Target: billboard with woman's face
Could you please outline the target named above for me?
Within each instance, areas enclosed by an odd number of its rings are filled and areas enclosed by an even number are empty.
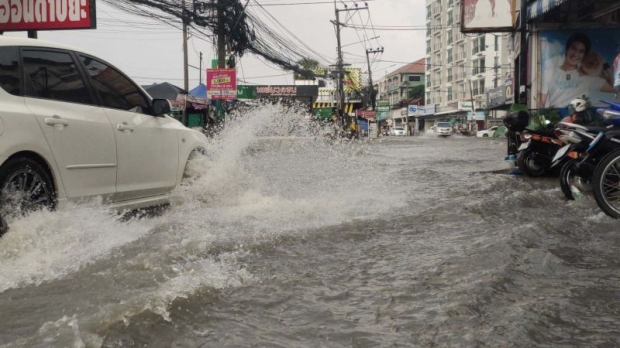
[[[516,0],[463,0],[461,4],[461,32],[477,33],[509,31],[513,30],[516,17],[515,10],[516,4]]]
[[[538,108],[565,108],[573,99],[584,96],[588,97],[593,106],[601,106],[600,100],[615,100],[614,79],[614,61],[620,52],[620,37],[617,30],[602,29],[594,30],[544,31],[539,32],[541,59],[541,92],[538,97]]]

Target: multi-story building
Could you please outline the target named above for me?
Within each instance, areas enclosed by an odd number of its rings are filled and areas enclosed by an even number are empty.
[[[378,94],[377,99],[384,100],[388,100],[390,105],[396,105],[401,101],[412,97],[413,88],[419,86],[424,86],[425,80],[425,59],[423,58],[411,63],[410,63],[394,71],[387,74],[378,80]]]
[[[472,34],[461,34],[461,0],[427,0],[426,33],[426,89],[425,93],[426,105],[435,105],[436,114],[426,118],[432,120],[443,120],[456,119],[462,122],[477,123],[478,128],[488,127],[490,123],[498,122],[503,115],[502,111],[489,110],[485,93],[488,89],[502,86],[512,81],[513,67],[507,44],[511,40],[510,33]],[[431,127],[433,122],[426,122],[427,127]]]

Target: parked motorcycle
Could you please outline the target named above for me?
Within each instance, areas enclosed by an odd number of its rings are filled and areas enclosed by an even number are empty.
[[[620,218],[620,103],[615,102],[603,101],[609,106],[596,111],[607,120],[612,129],[606,133],[596,145],[592,147],[591,152],[599,153],[600,160],[593,171],[592,182],[592,186],[595,199],[598,205],[607,215],[617,219]]]
[[[517,160],[517,164],[520,170],[525,174],[531,177],[539,177],[545,175],[550,171],[553,158],[556,153],[563,145],[562,141],[556,137],[555,132],[544,130],[542,131],[526,130],[520,134],[523,142],[518,150]]]
[[[560,172],[560,186],[567,199],[574,199],[576,195],[593,190],[591,183],[596,168],[603,159],[611,152],[620,147],[620,122],[614,119],[620,119],[620,104],[606,102],[610,107],[597,109],[597,113],[600,117],[596,121],[591,119],[587,122],[595,126],[585,126],[573,123],[569,120],[558,123],[556,130],[556,136],[568,144],[557,152],[552,166],[556,165],[565,157],[569,158]]]

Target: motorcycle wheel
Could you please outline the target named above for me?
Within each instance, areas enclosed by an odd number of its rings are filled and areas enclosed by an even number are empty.
[[[620,218],[620,150],[615,150],[604,158],[597,166],[594,172],[593,179],[593,191],[596,202],[603,212],[609,216],[616,219]]]
[[[530,177],[538,177],[543,176],[546,172],[548,165],[547,161],[536,151],[529,149],[527,149],[520,152],[517,157],[517,165],[523,174],[524,173]]]
[[[577,175],[575,172],[575,161],[571,159],[565,163],[565,164],[561,169],[559,176],[560,180],[560,186],[563,193],[568,200],[575,200],[576,196],[584,193],[592,191],[591,180]]]

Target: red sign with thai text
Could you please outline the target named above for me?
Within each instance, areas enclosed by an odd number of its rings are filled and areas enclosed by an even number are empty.
[[[226,68],[222,69],[207,69],[207,96],[209,99],[220,100],[233,100],[237,99],[236,73],[236,69],[232,68]]]
[[[0,31],[50,30],[65,29],[77,29],[96,28],[95,0],[0,0]]]
[[[375,119],[376,115],[376,111],[362,110],[357,110],[357,116],[361,118],[368,119]]]

